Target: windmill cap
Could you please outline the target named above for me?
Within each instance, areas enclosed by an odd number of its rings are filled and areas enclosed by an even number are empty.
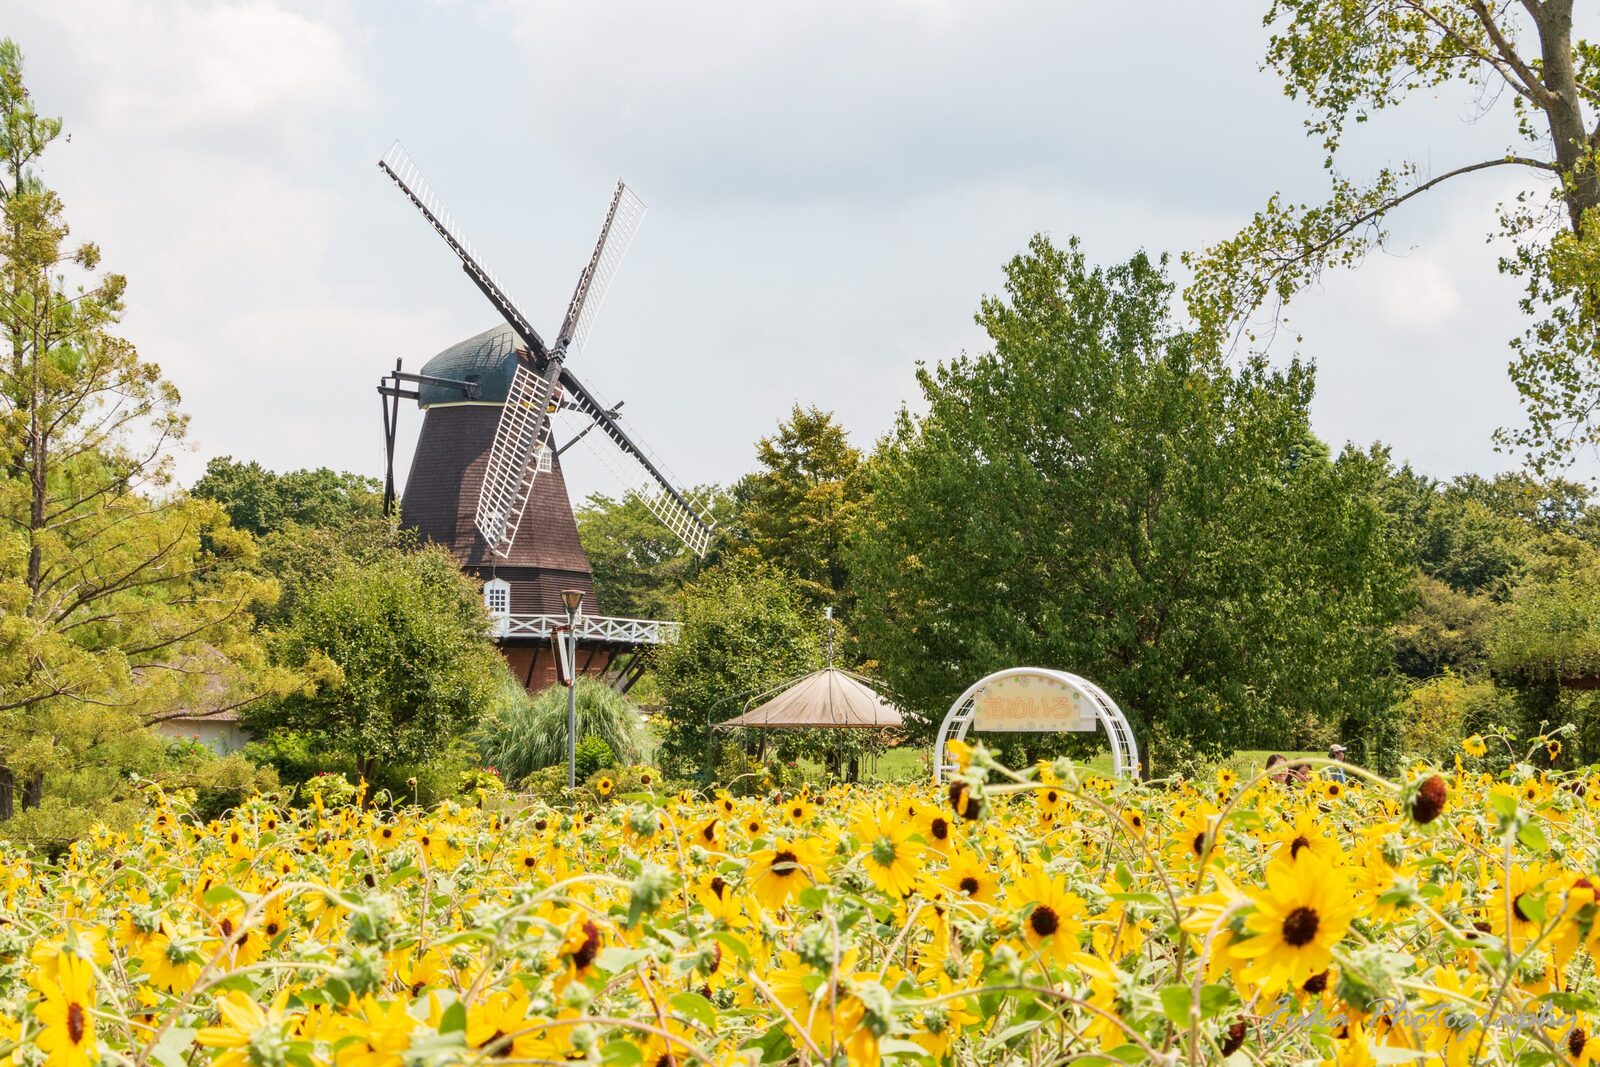
[[[424,375],[445,379],[476,382],[478,387],[477,403],[504,403],[517,362],[515,352],[520,342],[508,324],[502,323],[453,345],[434,356],[421,368]],[[419,405],[424,408],[438,404],[461,403],[466,400],[459,389],[425,382],[418,385]]]

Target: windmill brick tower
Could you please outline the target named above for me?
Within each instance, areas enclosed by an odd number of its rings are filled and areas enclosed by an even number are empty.
[[[547,346],[476,254],[398,142],[379,164],[443,238],[505,322],[438,353],[415,375],[397,368],[381,382],[388,453],[386,508],[394,503],[394,440],[401,399],[415,399],[425,416],[403,496],[400,521],[424,539],[447,546],[466,570],[484,582],[485,605],[496,620],[496,640],[513,671],[531,693],[577,673],[605,677],[625,692],[646,662],[639,652],[670,638],[676,624],[607,616],[595,597],[591,568],[581,546],[560,462],[562,452],[583,440],[693,552],[703,557],[712,535],[704,507],[684,496],[654,458],[618,422],[617,410],[603,405],[565,365],[582,347],[601,302],[643,212],[643,204],[619,181],[594,251],[582,274],[555,343]],[[567,643],[568,616],[562,595],[569,590],[584,593],[584,608],[575,626],[575,656]],[[575,424],[563,443],[552,434],[552,420],[561,414]]]

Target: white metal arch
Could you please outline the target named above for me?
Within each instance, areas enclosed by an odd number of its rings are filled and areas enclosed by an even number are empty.
[[[1073,689],[1089,702],[1106,734],[1112,751],[1114,773],[1119,777],[1139,774],[1139,753],[1131,727],[1121,710],[1112,698],[1091,681],[1068,672],[1042,668],[1020,667],[1002,670],[984,677],[967,689],[953,704],[940,726],[934,748],[934,775],[936,783],[942,783],[947,775],[957,768],[946,760],[946,743],[952,736],[957,740],[964,740],[971,726],[979,695],[993,683],[1004,678],[1026,675],[1044,675]]]

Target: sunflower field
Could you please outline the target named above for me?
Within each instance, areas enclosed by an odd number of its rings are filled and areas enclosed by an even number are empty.
[[[956,747],[964,771],[947,789],[849,787],[758,799],[635,792],[565,811],[500,795],[424,811],[324,803],[287,810],[261,798],[208,825],[187,817],[179,800],[157,794],[138,833],[97,832],[49,867],[13,852],[0,867],[0,1052],[17,1065],[171,1067],[400,1067],[413,1064],[799,1065],[1144,1063],[1589,1063],[1600,1056],[1597,899],[1599,778],[1538,770],[1535,751],[1490,774],[1475,738],[1453,768],[1418,767],[1397,783],[1338,766],[1302,774],[1142,784],[1087,776],[1067,760],[1015,773],[978,748]]]

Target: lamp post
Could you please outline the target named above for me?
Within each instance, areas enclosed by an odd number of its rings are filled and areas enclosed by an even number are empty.
[[[568,706],[568,789],[575,789],[576,709],[576,635],[575,624],[580,615],[584,595],[583,591],[569,589],[560,593],[567,614],[569,676],[567,682],[569,691]]]

